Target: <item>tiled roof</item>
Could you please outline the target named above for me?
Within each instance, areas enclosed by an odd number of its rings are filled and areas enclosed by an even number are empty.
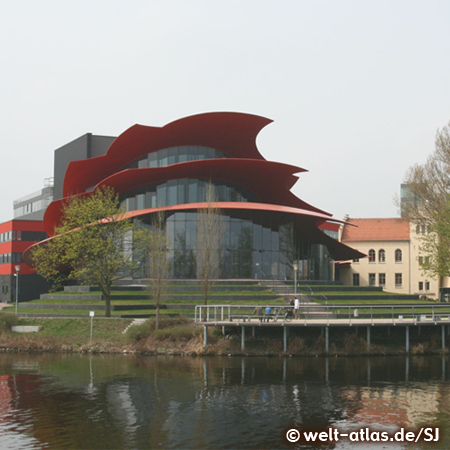
[[[410,239],[410,229],[408,221],[398,218],[380,218],[376,219],[349,219],[348,223],[357,226],[351,226],[345,225],[342,236],[342,242],[369,241],[404,241]]]

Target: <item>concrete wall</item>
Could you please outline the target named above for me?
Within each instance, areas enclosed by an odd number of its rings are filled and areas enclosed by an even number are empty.
[[[106,153],[107,150],[115,138],[106,136],[96,136],[88,133],[55,150],[54,161],[54,200],[62,199],[65,173],[70,162],[100,156]]]

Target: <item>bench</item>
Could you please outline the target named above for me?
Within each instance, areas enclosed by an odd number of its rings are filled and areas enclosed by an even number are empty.
[[[265,320],[266,319],[274,319],[273,315],[268,316],[264,315],[244,314],[230,314],[229,319],[231,323],[234,319],[241,320],[244,322],[248,321],[249,322],[253,319],[257,319],[261,322]]]
[[[450,315],[434,314],[434,317],[433,315],[427,316],[429,315],[399,315],[397,320],[401,321],[405,319],[411,319],[417,322],[434,321],[450,320]]]

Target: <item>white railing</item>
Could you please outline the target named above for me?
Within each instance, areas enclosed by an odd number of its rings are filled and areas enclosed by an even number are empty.
[[[291,315],[294,311],[292,306],[276,305],[228,305],[199,305],[195,307],[195,322],[201,324],[209,323],[232,322],[236,323],[249,322],[277,322],[281,323],[290,322],[294,324],[313,325],[329,325],[334,323],[341,325],[365,324],[388,323],[398,324],[405,323],[411,324],[439,322],[450,323],[450,306],[446,304],[416,305],[368,305],[364,304],[354,305],[328,305],[300,306],[298,317],[294,320]],[[265,313],[268,306],[271,310],[269,316]]]

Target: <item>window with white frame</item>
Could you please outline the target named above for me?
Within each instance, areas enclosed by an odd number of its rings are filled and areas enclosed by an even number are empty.
[[[401,263],[402,261],[402,250],[400,249],[396,249],[395,252],[395,262],[397,263]]]
[[[380,249],[378,253],[379,257],[379,262],[381,263],[385,263],[386,258],[385,254],[385,250],[384,249]]]

